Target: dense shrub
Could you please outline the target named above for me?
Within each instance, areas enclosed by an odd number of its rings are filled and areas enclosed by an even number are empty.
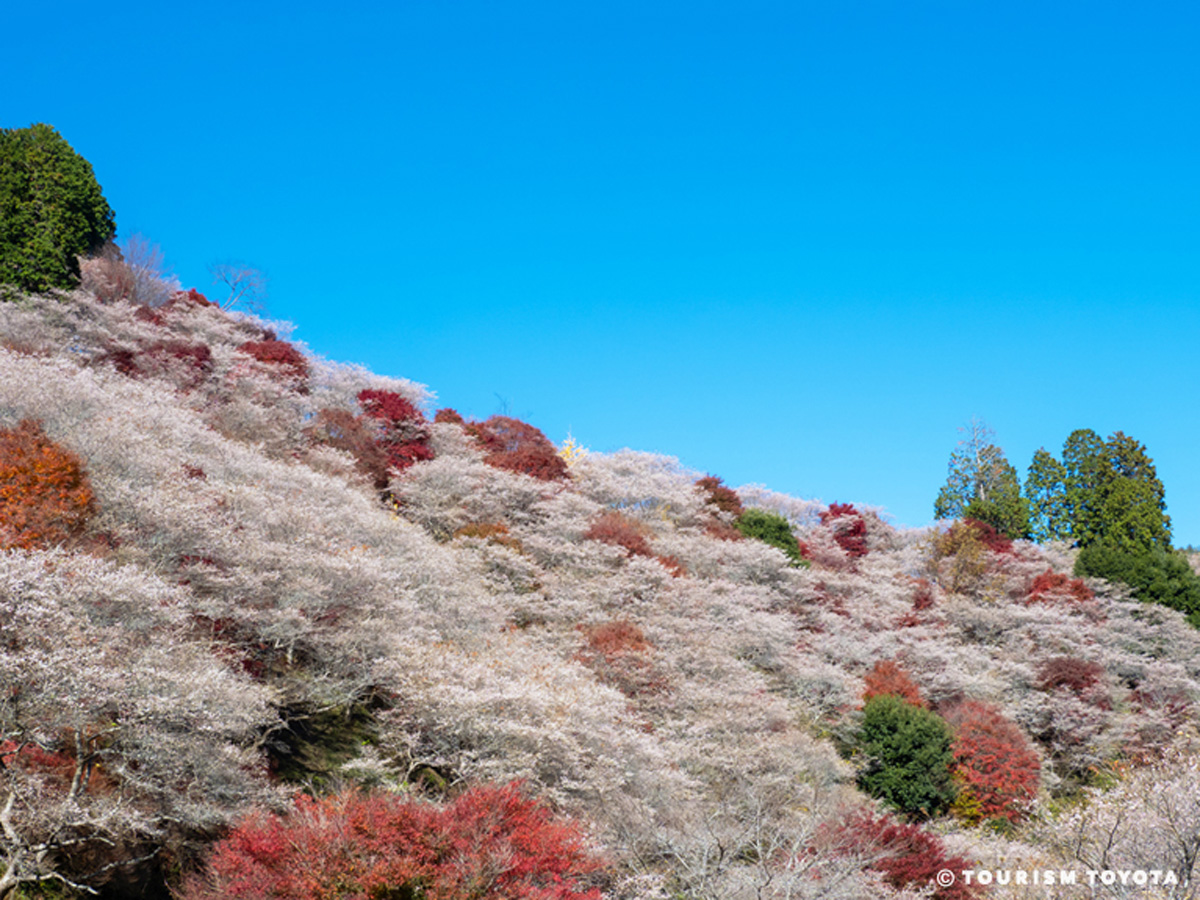
[[[951,593],[970,592],[978,589],[987,574],[996,567],[989,554],[1010,555],[1013,549],[1011,541],[999,534],[989,525],[973,520],[965,519],[956,522],[946,531],[934,534],[930,542],[930,565],[941,586]]]
[[[307,361],[302,353],[289,342],[276,340],[265,340],[261,341],[249,341],[242,344],[237,349],[262,363],[272,366],[283,375],[301,381],[307,377],[309,369]]]
[[[1037,687],[1044,691],[1053,691],[1063,687],[1081,696],[1095,686],[1104,672],[1104,668],[1098,663],[1065,656],[1058,656],[1045,660],[1039,665]]]
[[[348,411],[339,409],[323,409],[318,412],[315,423],[305,430],[305,434],[311,441],[350,453],[354,457],[357,470],[369,479],[376,489],[381,490],[387,487],[389,480],[389,456],[376,440],[374,433],[357,417]]]
[[[613,687],[632,699],[644,698],[664,694],[669,688],[666,678],[656,670],[650,658],[652,647],[639,626],[626,620],[616,620],[611,622],[579,627],[586,640],[586,646],[577,654],[577,658],[592,670],[600,681]]]
[[[735,525],[744,536],[755,539],[781,550],[787,555],[793,566],[808,567],[809,561],[802,555],[799,543],[793,534],[787,519],[780,515],[756,508],[744,510]]]
[[[436,411],[434,418],[434,423],[464,424],[464,419],[457,411],[451,408],[443,408]]]
[[[463,526],[454,531],[452,538],[475,538],[508,547],[517,552],[522,552],[523,548],[521,542],[510,534],[508,527],[502,523],[473,522]]]
[[[865,676],[865,686],[862,698],[864,703],[877,696],[886,695],[893,695],[915,706],[924,707],[925,705],[918,688],[907,673],[894,661],[890,660],[879,660]]]
[[[1158,603],[1184,613],[1192,625],[1200,627],[1200,577],[1193,572],[1184,555],[1160,549],[1137,551],[1124,550],[1104,543],[1096,543],[1081,549],[1076,559],[1075,574],[1084,577],[1098,577],[1125,584],[1131,588],[1135,597],[1141,601]]]
[[[965,883],[961,877],[949,886],[940,886],[935,879],[939,871],[948,870],[956,874],[974,868],[974,864],[965,858],[949,857],[940,839],[916,825],[899,822],[888,816],[875,816],[865,810],[851,815],[837,825],[822,827],[822,842],[838,855],[872,860],[867,867],[882,873],[886,882],[897,889],[910,888],[918,890],[935,886],[931,900],[973,900],[981,894],[979,888]]]
[[[722,479],[710,475],[695,481],[696,486],[700,488],[706,496],[706,503],[722,512],[728,513],[735,517],[741,516],[744,510],[741,500],[736,492],[723,484]]]
[[[79,533],[95,510],[95,499],[81,462],[75,454],[51,441],[36,421],[23,420],[14,428],[0,430],[0,549],[45,547],[58,544]]]
[[[869,552],[866,541],[867,529],[865,520],[852,504],[841,504],[836,502],[820,513],[821,524],[831,527],[835,541],[852,559],[864,556]]]
[[[110,363],[121,373],[130,377],[171,374],[172,370],[182,371],[183,375],[182,387],[186,389],[197,387],[211,373],[213,366],[212,352],[208,345],[201,342],[194,343],[180,340],[164,340],[145,344],[135,351],[123,348],[110,351],[102,355],[99,360]]]
[[[1036,576],[1030,588],[1027,603],[1048,602],[1056,598],[1062,598],[1072,602],[1085,603],[1094,600],[1094,593],[1079,579],[1072,579],[1066,575],[1048,570]]]
[[[486,451],[485,462],[491,466],[547,481],[562,480],[568,478],[568,466],[549,439],[536,427],[511,417],[496,415],[481,423],[471,423],[466,430],[477,439]]]
[[[190,878],[180,896],[184,900],[327,900],[334,897],[357,897],[381,900],[460,900],[471,897],[495,900],[599,900],[600,892],[587,881],[601,866],[575,825],[552,815],[547,808],[523,796],[517,786],[473,788],[443,807],[390,795],[341,794],[317,801],[302,795],[289,816],[259,815],[251,818],[214,847],[207,878]]]
[[[916,578],[913,583],[914,587],[913,596],[913,610],[917,612],[926,611],[934,606],[934,597],[933,588],[930,582],[924,578]]]
[[[597,541],[625,549],[630,556],[643,556],[650,557],[654,555],[646,536],[646,527],[616,511],[611,511],[602,514],[594,521],[584,535],[584,539]]]
[[[964,701],[945,712],[946,721],[956,730],[952,750],[955,764],[954,775],[962,790],[955,808],[961,817],[972,823],[985,819],[1005,819],[1015,822],[1025,815],[1037,793],[1040,777],[1040,760],[1019,728],[994,707],[978,701]]]
[[[360,392],[357,397],[366,419],[374,424],[376,430],[375,439],[387,457],[389,465],[396,470],[402,471],[417,462],[433,459],[434,454],[428,442],[430,435],[429,428],[424,416],[411,402],[396,392],[368,389]]]
[[[913,705],[895,695],[883,694],[872,698],[865,704],[857,744],[867,760],[866,767],[859,773],[858,784],[864,791],[906,813],[922,817],[940,814],[954,800],[956,793],[951,777],[951,766],[954,761],[951,749],[953,736],[947,723],[933,712]]]
[[[194,288],[188,288],[190,289],[178,291],[173,294],[168,302],[167,306],[186,305],[194,305],[202,307],[216,306],[216,304],[208,300],[206,296]]]

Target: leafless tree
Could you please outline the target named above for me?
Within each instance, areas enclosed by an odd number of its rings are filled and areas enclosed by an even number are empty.
[[[209,271],[213,278],[213,285],[229,293],[224,299],[218,301],[222,310],[229,310],[239,305],[253,312],[261,312],[267,296],[267,278],[261,270],[242,261],[229,261],[209,265]]]

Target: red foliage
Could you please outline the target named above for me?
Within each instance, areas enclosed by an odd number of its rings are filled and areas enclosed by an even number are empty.
[[[1050,602],[1056,599],[1079,603],[1086,603],[1094,599],[1094,594],[1081,579],[1072,579],[1067,574],[1055,573],[1047,568],[1047,571],[1037,576],[1030,587],[1027,604],[1038,602]]]
[[[852,504],[840,504],[836,502],[820,513],[821,524],[831,526],[835,542],[853,559],[867,555],[868,549],[866,541],[867,529],[865,520]]]
[[[202,294],[194,288],[190,288],[185,291],[176,291],[172,295],[167,304],[180,304],[189,303],[200,306],[216,306],[217,304],[211,302]]]
[[[695,485],[707,494],[706,503],[723,512],[729,513],[736,517],[741,515],[744,510],[739,496],[735,491],[724,485],[721,478],[709,475],[696,481]]]
[[[709,520],[705,525],[705,533],[712,537],[726,541],[740,541],[745,538],[738,529],[731,525],[725,523],[714,517]],[[803,552],[806,547],[801,547]]]
[[[14,429],[0,429],[0,550],[15,548],[30,549],[58,544],[78,535],[95,510],[95,498],[78,456],[49,440],[38,422],[23,419]]]
[[[654,555],[646,536],[644,527],[618,512],[612,511],[601,514],[593,523],[585,534],[584,538],[624,548],[630,556],[644,556],[649,557]]]
[[[470,423],[465,429],[476,438],[487,452],[483,462],[495,467],[547,481],[562,480],[568,478],[568,467],[553,445],[538,428],[511,417],[495,415],[482,423]]]
[[[213,364],[211,350],[207,344],[171,340],[148,343],[137,350],[115,349],[105,354],[99,359],[109,362],[122,374],[134,378],[150,375],[161,375],[174,368],[176,363],[183,363],[186,370],[190,370],[191,375],[184,387],[188,388],[197,387],[211,371]]]
[[[820,519],[822,524],[827,524],[832,521],[839,518],[859,515],[853,504],[842,504],[834,502],[824,511],[820,512]]]
[[[1012,541],[1004,535],[996,531],[994,527],[986,523],[970,518],[966,518],[961,521],[963,525],[973,530],[976,536],[987,549],[995,553],[1003,555],[1015,555]]]
[[[389,458],[387,452],[378,444],[372,431],[357,417],[345,410],[335,409],[322,409],[318,413],[314,424],[305,431],[306,436],[314,442],[348,452],[354,457],[358,471],[367,477],[378,491],[386,488],[389,480]]]
[[[896,662],[889,660],[879,660],[865,677],[865,686],[862,698],[864,703],[879,695],[894,695],[917,707],[925,707],[925,703],[920,694],[919,689],[909,676]]]
[[[1038,668],[1038,688],[1045,691],[1053,691],[1061,687],[1066,687],[1078,695],[1082,695],[1096,685],[1105,669],[1100,664],[1071,657],[1060,656],[1045,660]]]
[[[375,390],[362,390],[357,398],[364,412],[364,418],[374,421],[377,431],[375,438],[378,445],[386,455],[390,467],[402,471],[417,462],[434,459],[434,454],[428,443],[430,434],[427,421],[421,412],[407,399],[395,392]]]
[[[161,313],[146,306],[139,306],[134,313],[134,318],[143,321],[162,326],[165,321]]]
[[[646,639],[640,627],[627,620],[615,620],[604,624],[589,626],[579,626],[587,638],[588,648],[593,651],[609,655],[621,652],[645,652],[650,650],[652,646]]]
[[[464,421],[463,417],[455,410],[451,408],[443,408],[436,411],[434,418],[434,423],[447,423],[463,425]]]
[[[668,682],[654,667],[648,656],[653,648],[637,625],[626,620],[616,620],[611,622],[589,626],[579,626],[587,641],[586,648],[575,657],[593,670],[600,681],[617,689],[632,699],[660,695],[669,690]]]
[[[273,366],[283,375],[300,380],[306,379],[308,372],[308,364],[302,353],[289,342],[276,340],[265,340],[261,341],[249,341],[242,344],[237,349],[262,363]]]
[[[927,579],[922,578],[918,578],[914,580],[913,610],[918,612],[927,610],[933,607],[934,603],[933,587]]]
[[[517,785],[475,787],[443,807],[397,796],[344,793],[317,801],[302,795],[290,816],[255,815],[214,847],[207,879],[190,878],[179,895],[184,900],[267,900],[327,900],[332,897],[391,898],[420,897],[424,900],[459,900],[470,897],[504,900],[599,900],[600,891],[586,882],[602,865],[573,823],[555,817],[547,808],[523,796]]]
[[[941,840],[916,825],[903,823],[885,815],[876,817],[866,810],[853,814],[835,826],[823,825],[819,832],[821,843],[828,844],[831,852],[840,856],[859,856],[872,860],[866,866],[881,873],[887,883],[896,888],[923,888],[936,884],[937,872],[947,869],[959,877],[949,886],[939,886],[931,896],[933,900],[974,900],[981,895],[979,887],[965,883],[958,873],[975,867],[972,862],[962,857],[949,857]]]
[[[687,569],[683,562],[673,555],[665,556],[659,555],[655,557],[661,565],[669,571],[672,577],[687,577]]]
[[[972,798],[970,817],[987,819],[1002,818],[1016,822],[1024,816],[1037,793],[1040,779],[1040,761],[1021,730],[995,707],[978,701],[966,700],[949,709],[943,716],[955,729],[955,739],[952,749],[956,763],[955,774]],[[960,807],[966,809],[968,804],[960,803]]]

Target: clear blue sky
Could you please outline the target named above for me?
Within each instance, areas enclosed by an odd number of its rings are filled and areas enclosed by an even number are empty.
[[[798,496],[881,505],[901,525],[927,523],[961,424],[981,416],[1022,473],[1039,445],[1057,452],[1071,429],[1123,430],[1146,443],[1164,481],[1177,544],[1200,543],[1200,417],[1197,413],[1200,321],[1200,13],[1193,4],[898,2],[469,2],[168,4],[133,1],[106,7],[92,2],[24,3],[5,10],[0,68],[0,127],[49,122],[94,166],[124,236],[138,231],[160,244],[182,282],[207,290],[209,262],[248,259],[271,277],[270,315],[297,323],[296,336],[321,354],[429,384],[442,404],[479,418],[504,410],[601,451],[630,447],[666,453],[735,485],[754,481]]]

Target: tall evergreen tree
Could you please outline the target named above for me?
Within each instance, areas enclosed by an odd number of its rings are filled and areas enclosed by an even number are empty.
[[[1052,540],[1069,540],[1072,534],[1070,513],[1065,493],[1066,469],[1056,458],[1042,447],[1035,454],[1028,471],[1024,489],[1024,493],[1030,508],[1030,530],[1032,538],[1040,543]]]
[[[1101,543],[1130,552],[1153,549],[1170,550],[1170,519],[1165,512],[1165,492],[1144,445],[1119,431],[1104,441],[1091,429],[1074,430],[1064,444],[1062,463],[1043,449],[1036,453],[1029,470],[1025,491],[1033,513],[1033,531],[1038,540],[1069,539],[1083,548]]]
[[[0,129],[0,285],[10,284],[27,291],[44,291],[54,288],[69,289],[79,282],[78,255],[94,252],[115,235],[114,215],[96,181],[91,165],[74,151],[55,129],[43,123],[20,129]]]
[[[968,434],[951,455],[947,481],[935,499],[934,514],[937,519],[973,518],[987,523],[1010,538],[1025,538],[1029,532],[1029,503],[1022,495],[1016,470],[1006,459],[1002,449],[993,443],[994,432],[982,422],[973,419],[965,430]]]

